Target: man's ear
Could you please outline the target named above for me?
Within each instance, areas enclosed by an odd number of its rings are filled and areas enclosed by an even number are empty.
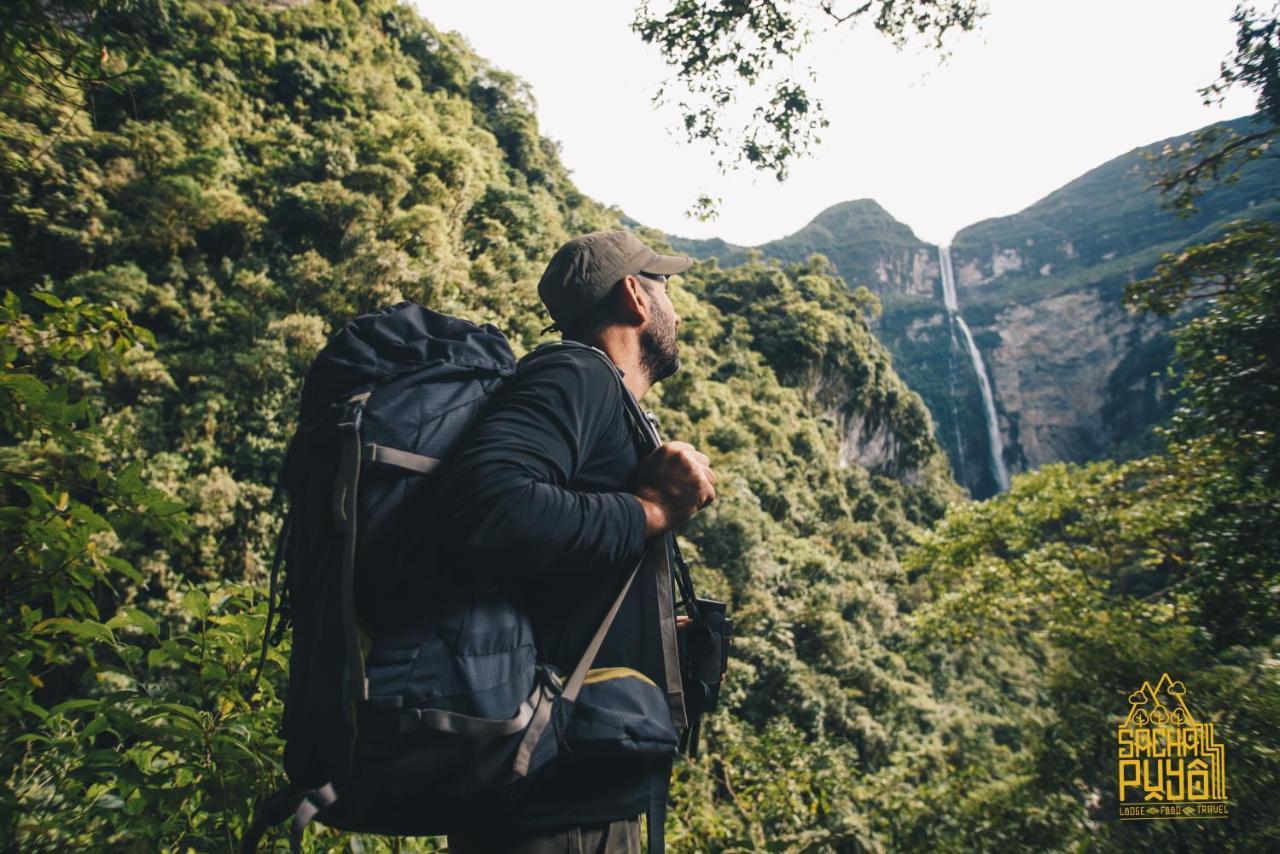
[[[633,275],[629,275],[623,278],[621,285],[622,293],[621,308],[625,317],[638,325],[643,323],[649,318],[650,308],[648,297],[644,292],[644,287],[639,278]]]

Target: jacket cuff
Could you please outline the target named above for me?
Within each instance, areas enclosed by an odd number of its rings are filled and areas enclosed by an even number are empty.
[[[647,515],[639,498],[631,493],[621,493],[625,496],[627,505],[631,508],[627,536],[629,553],[638,557],[644,550],[647,540],[645,533],[647,525]]]

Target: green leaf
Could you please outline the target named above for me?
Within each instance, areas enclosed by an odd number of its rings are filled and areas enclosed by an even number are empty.
[[[69,712],[92,708],[96,708],[101,705],[101,701],[97,699],[74,699],[61,702],[50,709],[50,714],[60,715],[64,715]]]
[[[92,738],[107,729],[109,721],[106,716],[99,714],[86,726],[82,733],[82,737],[87,739]]]
[[[132,623],[142,629],[150,635],[154,637],[159,637],[160,633],[159,626],[153,618],[137,607],[129,606],[122,609]]]
[[[111,629],[104,624],[94,620],[87,619],[78,621],[72,621],[61,628],[80,640],[97,641],[114,645],[115,637]]]
[[[114,556],[105,555],[100,559],[110,568],[121,575],[135,582],[142,582],[144,579],[144,575],[130,563],[125,559]]]
[[[143,487],[141,480],[141,473],[142,463],[138,461],[130,462],[117,476],[117,487],[122,495],[131,495],[140,491]]]
[[[189,590],[182,598],[181,604],[184,609],[195,616],[202,619],[208,616],[209,610],[209,600],[207,594],[197,589]]]
[[[29,294],[39,301],[54,308],[64,308],[64,302],[52,293],[47,291],[34,290]]]

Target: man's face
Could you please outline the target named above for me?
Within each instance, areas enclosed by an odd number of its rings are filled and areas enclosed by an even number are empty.
[[[666,276],[649,277],[641,274],[642,285],[651,298],[650,303],[652,310],[649,323],[641,334],[641,365],[648,375],[650,384],[654,384],[677,372],[680,367],[678,352],[677,330],[680,320],[667,293]]]

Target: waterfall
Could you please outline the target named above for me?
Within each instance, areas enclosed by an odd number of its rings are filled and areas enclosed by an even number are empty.
[[[969,329],[958,309],[951,255],[949,246],[940,246],[939,257],[945,307],[954,326],[959,328],[979,381],[984,410],[984,415],[992,464],[991,469],[999,491],[1008,490],[1009,476],[1003,457],[1003,448],[995,408],[992,387],[983,361]]]

